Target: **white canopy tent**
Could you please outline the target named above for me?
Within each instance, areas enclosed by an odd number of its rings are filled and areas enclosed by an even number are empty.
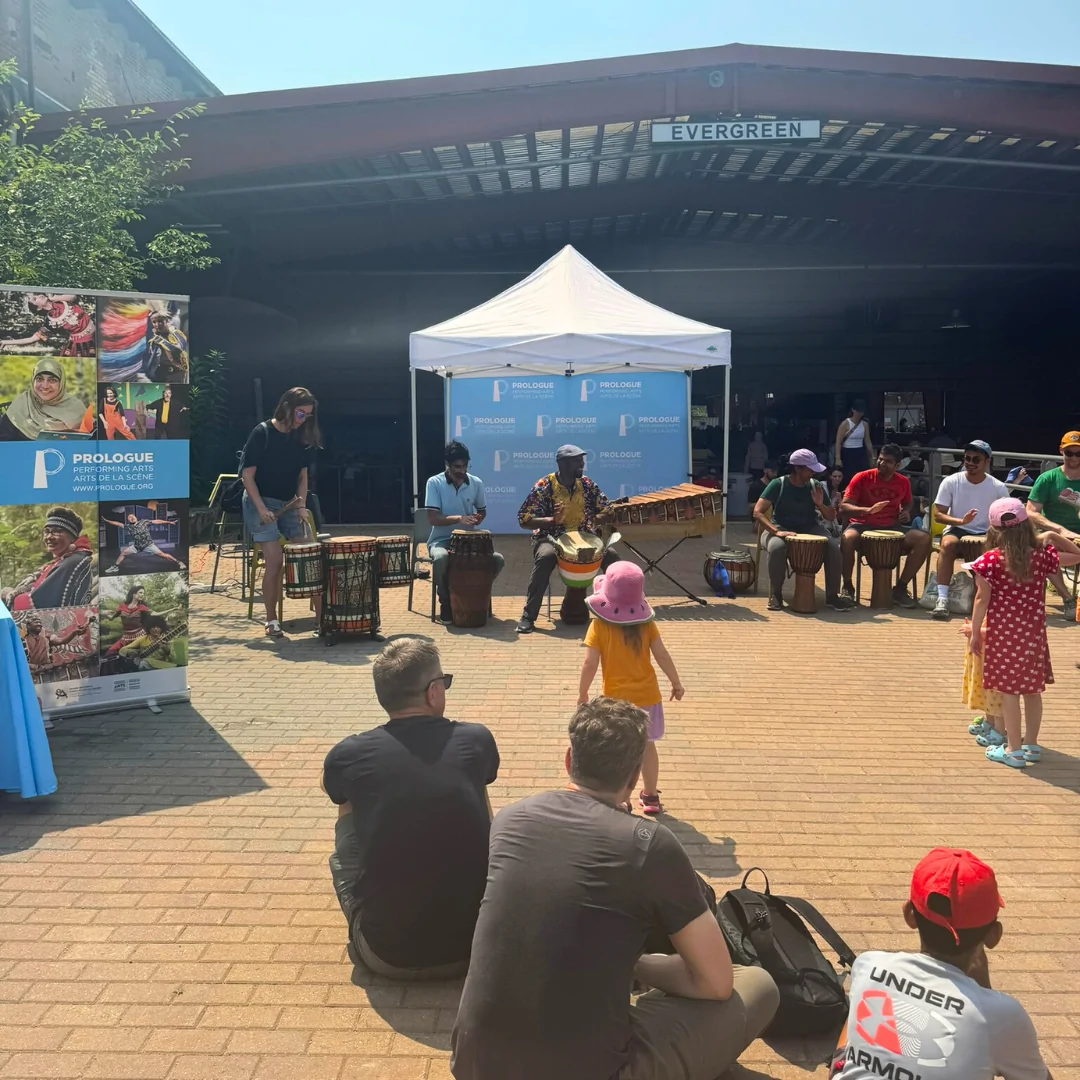
[[[410,364],[412,383],[413,485],[415,501],[418,485],[416,372],[424,369],[445,378],[494,378],[509,368],[519,373],[549,376],[616,372],[627,368],[639,371],[683,371],[687,373],[687,425],[690,432],[690,371],[721,365],[725,368],[724,444],[724,493],[728,486],[730,399],[730,332],[666,311],[621,287],[568,245],[519,283],[469,311],[410,335]]]

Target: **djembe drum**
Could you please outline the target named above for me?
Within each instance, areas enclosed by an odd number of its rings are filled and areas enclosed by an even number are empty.
[[[717,566],[724,566],[731,588],[736,594],[749,592],[754,583],[754,561],[748,551],[735,549],[721,549],[708,554],[703,569],[705,581],[714,592],[721,588],[717,573]]]
[[[322,543],[325,565],[323,596],[322,628],[327,644],[333,643],[339,634],[368,634],[375,638],[379,627],[378,550],[376,538],[368,536],[338,537]]]
[[[286,596],[293,599],[300,599],[317,595],[323,590],[323,562],[322,545],[317,542],[299,542],[283,544],[284,562],[284,591]]]
[[[603,540],[599,537],[589,533],[574,530],[565,532],[554,541],[557,552],[557,563],[560,576],[567,589],[560,610],[560,617],[563,623],[569,625],[583,625],[589,621],[589,613],[585,600],[589,586],[601,568],[605,547]]]
[[[961,559],[963,563],[969,563],[980,557],[985,551],[986,535],[968,535],[960,537],[960,541]]]
[[[492,535],[488,530],[453,530],[448,545],[449,553],[447,571],[453,625],[462,628],[479,628],[486,624],[491,602],[492,585],[494,578],[494,551]]]
[[[410,537],[403,535],[377,538],[377,545],[379,568],[379,587],[407,586],[411,578],[410,553]]]
[[[795,577],[795,584],[793,597],[789,606],[792,611],[805,614],[815,614],[817,610],[815,586],[816,575],[824,564],[828,541],[827,537],[810,534],[798,534],[786,539],[786,553],[788,562]]]
[[[904,546],[904,533],[894,530],[867,530],[862,533],[860,540],[860,550],[872,572],[872,586],[870,608],[887,609],[892,607],[893,601],[892,595],[894,574],[900,563]]]

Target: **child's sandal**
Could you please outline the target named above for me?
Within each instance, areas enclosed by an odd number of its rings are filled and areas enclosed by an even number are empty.
[[[1041,747],[1035,744],[1024,744],[1021,748],[1021,752],[1026,762],[1031,763],[1037,763],[1041,761]]]
[[[991,761],[1004,764],[1017,769],[1022,769],[1026,767],[1025,757],[1022,751],[1008,752],[1004,745],[988,748],[985,752],[986,758]]]

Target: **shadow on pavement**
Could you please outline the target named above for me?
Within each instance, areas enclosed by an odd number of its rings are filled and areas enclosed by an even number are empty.
[[[735,855],[736,843],[730,836],[715,840],[702,833],[695,827],[665,812],[660,819],[678,838],[696,871],[703,876],[715,878],[733,877],[743,872]]]
[[[43,836],[72,828],[255,792],[268,786],[190,702],[164,706],[161,715],[153,715],[144,708],[123,710],[115,713],[57,718],[49,739],[60,790],[52,796],[25,801],[0,793],[0,856],[32,848]]]

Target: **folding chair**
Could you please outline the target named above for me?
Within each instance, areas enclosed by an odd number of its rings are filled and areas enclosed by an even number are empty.
[[[434,561],[427,552],[427,540],[431,530],[427,515],[427,507],[418,507],[414,512],[413,529],[410,550],[410,578],[408,588],[407,610],[414,611],[413,606],[414,585],[417,578],[417,566],[429,566],[431,589],[429,621],[435,622],[436,591],[434,577]],[[419,555],[420,545],[424,545],[425,555]]]
[[[749,549],[753,548],[752,556],[754,565],[753,592],[757,596],[761,563],[765,553],[767,532],[759,522],[755,521],[755,539],[753,543],[744,543],[743,546]],[[772,507],[766,513],[767,520],[772,521]]]

